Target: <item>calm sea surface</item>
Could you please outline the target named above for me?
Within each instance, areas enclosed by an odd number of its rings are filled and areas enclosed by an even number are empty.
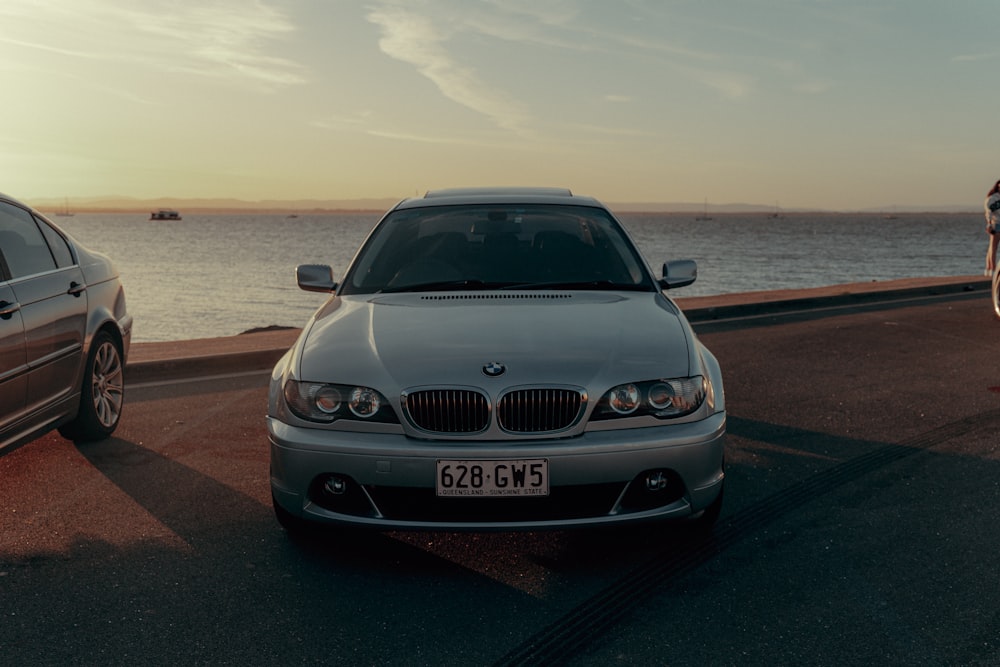
[[[134,342],[147,342],[227,336],[265,325],[302,326],[325,297],[297,289],[293,268],[302,263],[332,264],[336,275],[341,277],[354,253],[381,214],[339,213],[292,218],[276,215],[185,215],[181,222],[153,222],[138,214],[79,214],[54,220],[83,244],[112,256],[122,274],[130,310],[135,317]],[[666,259],[695,259],[699,265],[698,282],[676,292],[675,296],[704,296],[747,291],[802,288],[913,277],[977,275],[982,272],[987,241],[980,214],[900,214],[896,217],[856,214],[788,214],[776,219],[759,214],[717,214],[711,221],[695,220],[691,214],[623,214],[619,216],[656,272]]]

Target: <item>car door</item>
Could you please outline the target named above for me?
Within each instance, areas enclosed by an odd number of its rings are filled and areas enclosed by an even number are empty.
[[[61,410],[80,388],[87,313],[86,287],[82,273],[64,239],[41,221],[36,219],[28,210],[0,201],[0,234],[10,247],[5,256],[10,276],[9,286],[18,304],[24,330],[24,350],[27,369],[27,385],[25,389],[25,408],[47,420],[61,415]],[[63,247],[50,247],[50,241],[62,243]]]
[[[3,239],[0,235],[0,447],[6,439],[7,432],[23,415],[26,400],[27,372],[24,332],[19,306],[5,274],[2,259],[5,252]]]

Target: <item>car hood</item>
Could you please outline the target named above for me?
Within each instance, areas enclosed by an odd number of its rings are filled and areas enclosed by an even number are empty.
[[[661,295],[649,293],[530,292],[471,293],[464,292],[336,297],[318,312],[299,342],[299,373],[302,380],[369,385],[386,392],[427,385],[501,385],[505,387],[536,383],[576,385],[586,387],[661,377],[681,377],[691,374],[693,337],[677,306]],[[487,378],[482,367],[491,362],[502,364],[506,370],[500,378]]]

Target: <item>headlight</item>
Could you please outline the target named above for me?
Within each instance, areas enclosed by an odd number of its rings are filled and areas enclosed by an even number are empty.
[[[623,384],[612,388],[601,398],[592,415],[592,419],[601,420],[632,416],[652,416],[663,419],[685,416],[695,411],[701,406],[710,390],[708,381],[702,375],[688,378],[663,379]]]
[[[634,412],[639,407],[640,399],[640,390],[636,384],[626,384],[613,388],[607,395],[608,406],[616,413],[622,415],[628,415]]]
[[[339,419],[347,419],[388,423],[398,423],[398,420],[383,396],[375,390],[367,387],[324,383],[302,382],[288,379],[284,386],[284,398],[291,412],[301,419],[318,422],[331,423]]]
[[[363,387],[355,387],[351,393],[351,398],[348,405],[351,413],[361,419],[368,419],[377,414],[381,407],[385,402],[377,392],[371,389]]]

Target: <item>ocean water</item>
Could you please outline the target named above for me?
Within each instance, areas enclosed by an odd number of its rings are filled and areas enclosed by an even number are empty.
[[[79,214],[53,220],[83,244],[109,255],[119,267],[134,321],[134,342],[179,340],[234,335],[253,328],[271,326],[302,326],[324,299],[324,295],[298,290],[293,271],[301,263],[330,263],[338,277],[343,274],[360,244],[381,215],[377,213],[342,213],[307,215],[291,218],[281,215],[187,215],[179,222],[151,222],[142,214]],[[695,220],[692,214],[649,214],[625,213],[618,215],[655,271],[668,259],[696,259],[700,278],[691,286],[675,291],[674,296],[703,296],[761,290],[803,288],[914,277],[978,275],[982,272],[987,241],[981,216],[975,213],[878,215],[874,214],[788,214],[776,219],[763,214],[718,214],[711,220]]]

